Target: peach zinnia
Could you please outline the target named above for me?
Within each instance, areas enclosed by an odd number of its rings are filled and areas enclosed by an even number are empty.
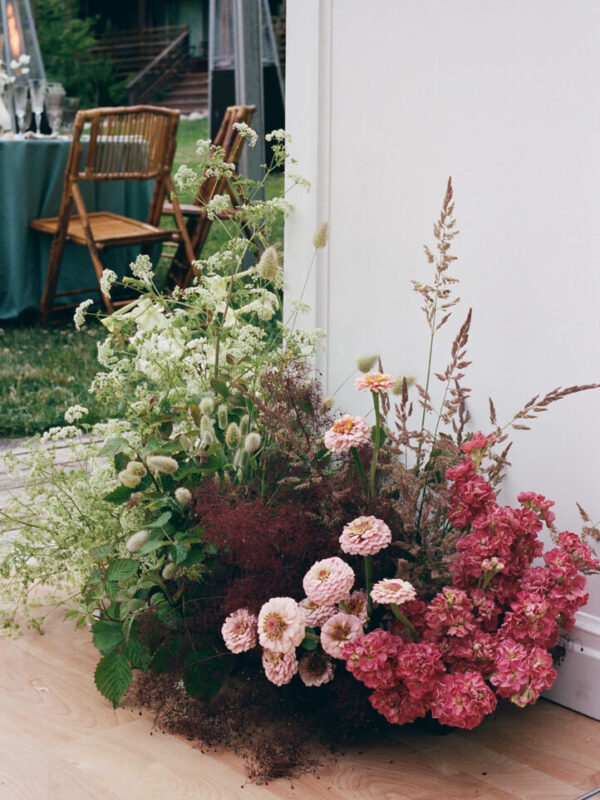
[[[396,385],[396,378],[391,375],[378,372],[373,372],[357,377],[355,386],[357,390],[367,390],[378,394],[386,393]]]
[[[290,653],[303,641],[305,634],[305,614],[294,599],[287,597],[277,597],[271,599],[263,605],[259,613],[258,622],[258,631],[260,644],[264,648],[279,653]]]
[[[390,544],[392,539],[391,531],[385,522],[373,516],[361,516],[346,525],[339,540],[341,549],[348,554],[366,556],[375,554]]]
[[[263,667],[268,680],[278,686],[284,685],[290,682],[298,670],[298,662],[295,653],[291,652],[287,653],[277,653],[270,650],[264,650],[262,660]]]
[[[392,604],[399,605],[415,599],[417,595],[416,591],[413,585],[409,582],[398,578],[392,579],[384,579],[376,583],[371,590],[371,598],[376,602],[383,604]]]
[[[321,645],[324,651],[329,655],[336,658],[343,658],[343,651],[344,647],[347,643],[364,635],[363,626],[358,617],[346,613],[340,612],[329,619],[321,629]]]
[[[229,615],[226,619],[222,627],[221,631],[225,644],[230,651],[237,654],[251,649],[257,645],[257,617],[245,608],[241,608]]]
[[[338,454],[347,452],[352,447],[357,447],[371,442],[371,433],[369,425],[362,417],[346,414],[336,421],[332,427],[324,434],[324,443],[327,449],[334,453]]]

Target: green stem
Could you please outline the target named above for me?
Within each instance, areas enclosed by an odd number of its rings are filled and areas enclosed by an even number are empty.
[[[364,492],[368,501],[369,495],[369,488],[363,466],[358,453],[357,448],[353,446],[350,450],[352,456],[356,467],[360,482]]]
[[[309,631],[305,631],[304,639],[305,638],[313,641],[320,642],[320,636],[314,633]]]
[[[402,622],[405,626],[410,632],[414,642],[417,640],[417,632],[414,626],[405,616],[399,609],[396,604],[392,603],[391,606],[392,611],[397,619]]]
[[[368,555],[364,557],[365,581],[365,585],[367,597],[367,612],[370,618],[372,610],[372,600],[371,596],[372,578],[372,555]]]
[[[377,464],[380,441],[380,418],[379,397],[376,392],[372,392],[375,412],[375,429],[374,446],[371,464],[369,482],[369,496],[371,500],[375,500],[375,488]]]

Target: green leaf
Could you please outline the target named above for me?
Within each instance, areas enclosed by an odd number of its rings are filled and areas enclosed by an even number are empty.
[[[108,502],[118,504],[123,503],[129,500],[130,496],[134,490],[130,488],[123,486],[119,486],[106,495],[105,495],[103,499]]]
[[[122,650],[129,662],[132,668],[140,669],[144,671],[148,668],[151,658],[150,652],[148,648],[133,637],[131,637],[127,643],[123,646]]]
[[[123,635],[121,623],[101,620],[95,622],[92,626],[92,632],[94,644],[101,653],[106,654],[116,649],[123,642]]]
[[[189,551],[187,556],[182,563],[186,566],[192,566],[203,562],[206,556],[204,548],[197,546],[193,546]]]
[[[372,441],[380,447],[385,441],[387,437],[387,433],[385,429],[380,426],[372,426],[371,431],[371,435]]]
[[[160,528],[164,526],[171,519],[172,513],[171,511],[166,511],[157,518],[157,519],[149,523],[147,527],[151,529],[154,528]]]
[[[114,456],[119,453],[130,449],[130,445],[125,439],[119,438],[114,438],[108,440],[104,445],[100,453],[100,456],[108,456],[106,457]]]
[[[71,609],[65,612],[65,621],[78,617],[80,612],[79,611],[74,609]]]
[[[221,395],[225,398],[227,398],[229,394],[229,391],[226,384],[224,382],[217,380],[213,380],[211,383],[212,388]]]
[[[125,656],[121,653],[116,651],[104,655],[99,662],[96,668],[94,677],[96,686],[102,695],[104,695],[113,705],[116,708],[120,700],[128,689],[133,677],[132,672]]]
[[[115,471],[119,472],[125,470],[130,460],[130,458],[126,453],[120,452],[115,455],[114,460]]]
[[[152,535],[148,542],[147,542],[139,549],[139,554],[146,554],[152,552],[167,543],[161,530]]]
[[[314,639],[306,637],[301,643],[301,647],[302,647],[307,651],[312,651],[316,649],[319,643]],[[307,628],[308,632],[315,633],[313,628]]]
[[[106,574],[106,581],[120,581],[130,578],[137,573],[138,567],[138,562],[131,559],[116,559],[109,567]]]
[[[190,404],[189,408],[192,418],[197,427],[200,427],[202,414],[198,405],[196,404]]]
[[[204,702],[211,700],[218,692],[231,669],[233,659],[229,658],[229,654],[212,652],[207,648],[202,648],[195,656],[206,650],[206,658],[197,661],[186,668],[183,673],[183,680],[186,691],[192,696]]]
[[[113,547],[112,541],[107,543],[91,548],[89,552],[90,556],[95,560],[101,561],[112,551]]]
[[[177,544],[169,548],[171,554],[173,559],[174,563],[178,565],[184,562],[187,556],[188,550],[185,544]]]

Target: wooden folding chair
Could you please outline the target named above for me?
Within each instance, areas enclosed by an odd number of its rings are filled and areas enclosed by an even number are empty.
[[[200,257],[204,245],[208,236],[213,220],[209,218],[205,207],[214,196],[227,193],[231,199],[232,207],[216,214],[217,219],[234,219],[246,199],[239,189],[224,177],[217,177],[204,175],[193,204],[180,204],[181,212],[187,221],[187,228],[196,260]],[[237,122],[250,124],[257,106],[236,105],[227,107],[219,130],[212,143],[213,148],[220,147],[224,150],[224,161],[238,165],[244,145],[245,139],[234,126]],[[187,287],[193,277],[198,275],[197,269],[190,261],[181,243],[174,254],[167,276],[166,286],[170,288],[176,286]],[[175,214],[175,204],[165,203],[162,212],[168,215]]]
[[[99,285],[103,270],[100,254],[107,247],[143,244],[145,252],[149,252],[153,244],[174,239],[182,244],[183,257],[191,264],[194,252],[174,190],[170,174],[175,150],[179,112],[152,106],[102,108],[77,112],[66,170],[59,216],[34,220],[30,224],[35,229],[53,236],[46,283],[40,307],[39,325],[47,324],[57,296],[99,291],[98,287],[57,293],[56,289],[65,242],[70,241],[88,248]],[[106,211],[87,212],[79,183],[111,180],[155,180],[152,202],[145,222]],[[175,218],[176,228],[167,230],[159,227],[166,194],[173,198],[169,210]],[[115,307],[130,302],[130,298],[114,302],[100,291],[107,312],[112,313]],[[91,124],[86,152],[82,136],[86,122]],[[73,203],[77,213],[72,215]]]

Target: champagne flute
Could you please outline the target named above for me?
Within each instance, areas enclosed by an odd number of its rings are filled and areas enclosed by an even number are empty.
[[[41,119],[44,108],[44,100],[46,88],[46,83],[45,79],[37,78],[31,78],[29,82],[32,110],[35,116],[36,130],[39,134],[41,127]]]
[[[47,84],[45,98],[46,113],[53,136],[58,133],[62,121],[65,99],[65,88],[59,83],[52,82]]]
[[[13,95],[14,99],[15,113],[17,117],[19,133],[24,133],[26,129],[25,117],[27,108],[28,90],[27,84],[19,82],[14,85]]]

